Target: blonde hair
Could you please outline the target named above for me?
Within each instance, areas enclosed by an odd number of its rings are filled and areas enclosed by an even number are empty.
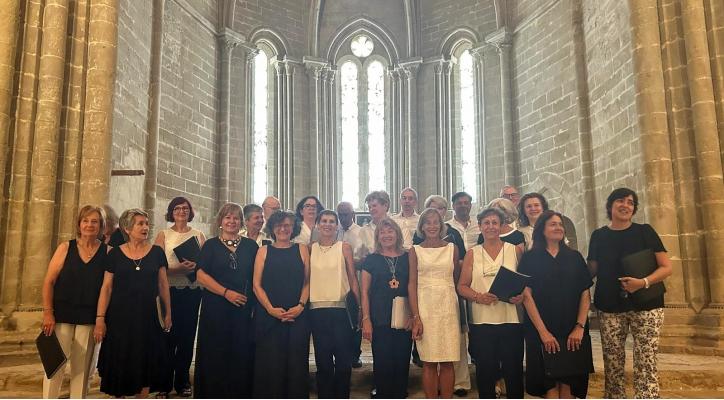
[[[447,210],[448,206],[448,202],[443,196],[437,195],[431,195],[426,198],[426,199],[424,203],[424,207],[426,208],[430,208],[432,202],[438,203],[445,207]]]
[[[100,221],[99,234],[105,234],[106,218],[106,214],[103,208],[91,205],[85,205],[79,210],[77,219],[76,230],[76,237],[81,237],[80,225],[81,221],[86,217],[94,212],[99,214]]]
[[[426,208],[421,214],[418,223],[416,231],[417,235],[424,240],[426,238],[425,234],[422,229],[423,225],[429,216],[431,214],[435,214],[439,220],[440,224],[440,230],[439,237],[440,239],[444,238],[447,234],[447,226],[444,222],[442,217],[436,209],[432,208]]]
[[[137,208],[133,208],[127,210],[122,213],[119,220],[119,225],[121,229],[121,232],[125,240],[128,241],[129,237],[127,231],[132,227],[134,218],[137,216],[144,216],[147,220],[150,218],[148,213],[141,209]]]
[[[239,216],[241,225],[240,228],[244,228],[244,223],[243,212],[242,207],[236,203],[230,202],[224,204],[219,210],[216,217],[216,226],[220,229],[223,218],[227,215],[231,213],[235,213]]]
[[[397,252],[403,251],[403,240],[401,228],[399,226],[395,221],[388,217],[385,217],[378,222],[375,229],[374,234],[375,251],[378,253],[382,253],[382,248],[381,244],[379,240],[379,233],[382,228],[391,228],[395,231],[396,237],[395,247]]]

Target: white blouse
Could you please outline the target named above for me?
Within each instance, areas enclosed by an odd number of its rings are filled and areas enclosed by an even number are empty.
[[[310,268],[310,308],[345,308],[345,298],[350,288],[343,251],[343,242],[337,241],[331,247],[321,246],[317,242],[313,243],[311,247]]]
[[[500,268],[504,267],[516,272],[518,261],[515,246],[504,241],[503,247],[494,260],[485,250],[482,245],[477,245],[472,248],[473,254],[472,281],[470,287],[477,292],[482,293],[488,292]],[[520,323],[516,306],[502,301],[497,301],[496,303],[488,305],[470,302],[470,323],[475,324],[489,324]]]

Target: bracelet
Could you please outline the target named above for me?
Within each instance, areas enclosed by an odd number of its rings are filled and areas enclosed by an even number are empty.
[[[371,319],[370,318],[369,316],[363,316],[362,321],[367,320]]]
[[[575,326],[580,327],[580,328],[585,329],[585,325],[579,322],[576,322]]]
[[[647,290],[650,286],[649,280],[645,277],[643,279],[645,283],[645,287]]]
[[[106,316],[104,315],[96,315],[96,318],[103,318]]]
[[[222,297],[225,297],[228,290],[228,288],[225,288],[223,293]]]
[[[302,306],[304,308],[306,304],[305,302],[301,301],[297,303],[299,304],[298,305]]]

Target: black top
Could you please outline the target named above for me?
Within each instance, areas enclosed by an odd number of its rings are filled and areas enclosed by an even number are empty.
[[[258,247],[254,240],[242,237],[236,249],[233,253],[224,245],[217,236],[206,241],[203,246],[197,262],[197,268],[201,269],[222,286],[235,291],[249,297],[247,304],[251,306],[254,304],[252,283],[253,277],[253,267]],[[204,291],[204,301],[211,302],[219,301],[225,303],[229,303],[226,299],[208,291]]]
[[[644,311],[664,307],[664,296],[662,295],[646,303],[634,303],[630,296],[624,297],[618,278],[623,277],[621,259],[626,256],[648,248],[656,252],[662,252],[666,251],[658,235],[650,225],[633,223],[629,228],[622,230],[613,230],[606,226],[599,228],[592,233],[589,247],[588,260],[596,261],[598,265],[597,272],[597,281],[595,293],[595,307],[604,312],[614,313],[632,311]]]
[[[582,255],[578,252],[562,246],[555,258],[545,249],[535,248],[523,254],[517,269],[519,273],[531,276],[528,284],[540,315],[548,330],[556,337],[568,336],[576,324],[581,293],[593,285],[586,263]],[[525,323],[528,328],[534,330],[532,323],[526,314]]]
[[[367,256],[361,268],[371,274],[372,279],[369,291],[370,317],[373,326],[381,326],[390,327],[391,319],[392,302],[395,297],[408,297],[408,291],[407,289],[409,280],[409,261],[408,252],[394,258],[396,262],[394,269],[396,278],[399,282],[399,286],[395,289],[390,287],[389,282],[392,278],[391,268],[387,260],[393,261],[393,258],[374,253]]]
[[[53,306],[56,323],[63,323],[87,325],[95,324],[96,309],[106,266],[108,262],[107,253],[107,245],[102,242],[93,257],[86,264],[79,255],[77,241],[74,239],[69,241],[68,251],[62,268],[55,283],[53,291]]]
[[[112,247],[118,247],[123,244],[127,242],[126,241],[122,233],[120,228],[116,228],[118,229],[114,230],[109,239],[108,245]]]
[[[465,244],[463,239],[460,233],[454,228],[450,224],[446,223],[447,229],[447,235],[443,238],[446,242],[454,244],[458,250],[458,255],[459,260],[463,260],[466,253]],[[413,238],[413,244],[418,245],[424,241],[424,239],[418,236],[415,231]]]
[[[498,237],[500,237],[501,241],[516,245],[520,244],[525,242],[525,238],[522,232],[518,230],[514,230],[506,234],[502,234]],[[478,237],[477,244],[484,244],[484,237],[482,233]]]

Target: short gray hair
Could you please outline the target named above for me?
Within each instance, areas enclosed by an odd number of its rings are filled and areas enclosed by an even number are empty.
[[[141,209],[137,208],[132,208],[123,212],[119,219],[119,225],[121,229],[121,232],[125,240],[128,242],[129,238],[127,230],[130,230],[133,225],[134,218],[137,216],[144,216],[147,220],[150,219],[149,214],[145,211]]]
[[[505,198],[496,198],[491,201],[486,208],[494,208],[498,209],[503,212],[504,217],[502,221],[505,224],[511,224],[518,219],[518,212],[513,202]]]
[[[445,206],[446,210],[448,207],[448,203],[446,199],[443,196],[439,195],[431,195],[426,198],[426,199],[424,203],[424,208],[430,208],[430,205],[432,202],[439,203]]]

